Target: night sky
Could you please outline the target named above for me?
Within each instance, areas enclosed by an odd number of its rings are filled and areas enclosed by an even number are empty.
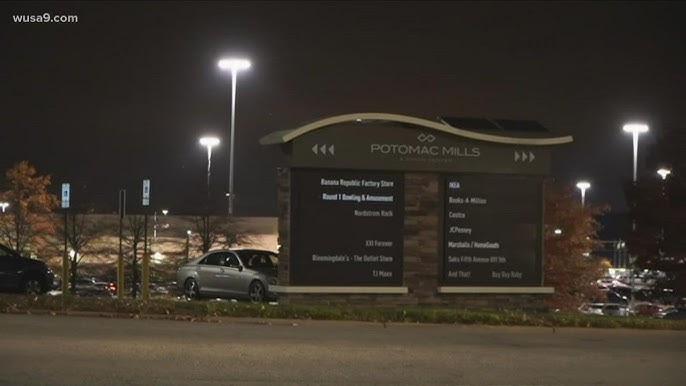
[[[293,128],[304,122],[335,115],[357,112],[385,112],[435,119],[438,115],[537,120],[557,134],[573,134],[576,143],[558,148],[554,160],[554,178],[566,184],[585,177],[594,185],[587,193],[587,203],[609,203],[616,211],[625,209],[621,183],[632,176],[632,139],[620,129],[625,122],[636,119],[650,124],[652,132],[641,138],[641,152],[661,128],[683,129],[686,107],[686,6],[682,3],[559,3],[339,2],[83,3],[1,3],[0,170],[4,171],[20,160],[29,160],[42,173],[52,174],[54,194],[62,182],[72,182],[72,203],[92,202],[100,213],[117,209],[117,189],[125,188],[137,203],[142,178],[151,178],[153,209],[169,208],[172,213],[191,213],[205,184],[206,152],[196,141],[204,134],[218,134],[224,143],[212,155],[213,201],[222,214],[226,209],[224,194],[228,185],[228,143],[231,76],[216,67],[219,57],[231,55],[251,58],[253,68],[238,75],[235,185],[238,215],[276,215],[275,168],[284,162],[279,148],[259,146],[259,138],[273,131]],[[13,23],[12,15],[47,13],[78,16],[78,24]]]

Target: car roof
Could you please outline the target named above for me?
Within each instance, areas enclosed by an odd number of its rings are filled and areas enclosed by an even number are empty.
[[[190,264],[196,264],[205,257],[209,254],[219,252],[264,252],[273,254],[278,255],[278,253],[267,249],[251,248],[225,248],[221,249],[215,249],[208,251],[197,257],[189,260],[187,263],[183,265]]]
[[[233,248],[226,248],[212,249],[204,253],[220,252],[235,251],[251,251],[268,252],[277,253],[273,251],[268,249],[255,248],[241,247],[235,247]]]
[[[245,251],[264,252],[272,253],[276,254],[276,252],[267,249],[253,248],[244,248],[240,247],[242,248],[231,248],[228,250],[233,251]]]

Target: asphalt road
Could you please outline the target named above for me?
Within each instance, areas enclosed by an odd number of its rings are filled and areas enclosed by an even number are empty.
[[[351,322],[275,321],[240,319],[225,319],[220,323],[156,320],[116,319],[93,317],[0,314],[0,385],[124,385],[128,384],[149,385],[318,384],[344,384],[367,385],[391,384],[558,385],[681,385],[686,384],[686,332],[589,329],[561,329],[518,327],[489,327],[442,325],[380,324]]]

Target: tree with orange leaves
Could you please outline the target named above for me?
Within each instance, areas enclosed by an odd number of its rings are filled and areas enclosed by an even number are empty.
[[[581,303],[603,297],[602,293],[595,287],[595,281],[603,276],[603,262],[589,253],[599,246],[596,236],[599,226],[595,218],[605,211],[605,207],[589,205],[582,206],[580,200],[571,187],[556,185],[548,183],[545,190],[544,241],[544,285],[555,287],[555,293],[548,298],[549,307],[556,308],[576,309]]]
[[[26,161],[21,161],[6,172],[3,188],[0,192],[0,201],[4,201],[10,204],[6,212],[0,216],[0,242],[22,255],[28,255],[31,249],[36,250],[38,236],[54,233],[54,225],[49,215],[58,204],[58,199],[55,195],[48,193],[47,189],[50,185],[50,175],[38,175],[37,170]]]

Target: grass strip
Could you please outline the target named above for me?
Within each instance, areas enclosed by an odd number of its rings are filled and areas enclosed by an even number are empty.
[[[686,321],[678,320],[665,320],[639,316],[625,317],[591,316],[573,312],[550,312],[515,310],[486,310],[468,309],[445,306],[377,306],[355,305],[287,305],[255,304],[247,302],[216,301],[204,300],[191,302],[168,298],[154,298],[147,301],[135,299],[93,298],[83,298],[68,296],[32,296],[9,294],[0,294],[0,313],[28,313],[37,311],[66,313],[73,312],[96,312],[103,315],[156,316],[164,316],[175,319],[207,320],[214,317],[246,317],[272,319],[331,320],[378,322],[425,323],[507,326],[568,327],[650,329],[671,330],[686,330]]]

